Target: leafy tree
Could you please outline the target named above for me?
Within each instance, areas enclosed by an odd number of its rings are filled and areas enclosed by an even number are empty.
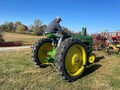
[[[10,32],[14,32],[14,23],[13,22],[9,22],[7,25],[7,30],[5,31]]]
[[[7,25],[4,24],[0,26],[0,32],[6,31],[7,29]]]
[[[15,22],[16,27],[17,25],[21,25],[23,24],[19,21]]]
[[[16,21],[18,22],[15,22],[15,26],[14,27],[16,28],[15,32],[20,33],[25,33],[26,30],[27,32],[28,28],[25,24],[24,26],[20,21]]]
[[[74,33],[69,29],[65,27],[62,26],[62,29],[67,33],[71,35],[72,34]]]
[[[4,42],[4,40],[2,36],[3,36],[2,32],[3,33],[2,29],[1,31],[0,29],[0,43]],[[0,27],[1,27],[1,26],[0,25]]]
[[[26,31],[26,27],[23,25],[18,25],[16,29],[16,32],[19,33],[24,33]]]
[[[25,25],[22,25],[25,27],[25,31],[29,30],[27,29],[29,28]]]
[[[12,22],[4,22],[6,23],[0,26],[0,31],[10,32],[14,32],[15,30],[14,26],[16,25]]]
[[[40,27],[40,31],[36,34],[39,36],[43,35],[45,31],[45,30],[47,27],[47,25],[41,25]]]

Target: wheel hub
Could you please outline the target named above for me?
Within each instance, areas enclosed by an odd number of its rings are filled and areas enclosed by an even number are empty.
[[[83,66],[86,62],[86,55],[85,51],[83,47],[79,45],[74,45],[72,46],[71,46],[67,52],[65,59],[65,67],[68,73],[73,76],[80,75],[78,74],[82,73],[83,69],[84,71],[84,66]]]
[[[74,54],[72,60],[72,65],[74,66],[80,63],[81,60],[80,59],[78,54]]]
[[[77,57],[74,62],[77,63],[81,60]]]

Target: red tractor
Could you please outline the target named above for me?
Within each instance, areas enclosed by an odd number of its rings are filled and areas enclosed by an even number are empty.
[[[116,32],[112,33],[109,33],[109,36],[107,41],[109,41],[107,43],[109,44],[102,50],[108,54],[115,53],[119,53],[120,55],[120,32]]]
[[[99,50],[105,47],[107,43],[106,42],[107,38],[104,36],[100,34],[96,34],[98,35],[94,35],[93,38],[93,46],[94,50]]]

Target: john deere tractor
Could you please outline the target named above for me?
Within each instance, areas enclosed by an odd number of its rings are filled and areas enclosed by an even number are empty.
[[[36,64],[37,65],[42,68],[46,67],[52,64],[56,69],[58,73],[62,78],[63,80],[68,81],[74,81],[79,78],[82,74],[86,67],[87,66],[91,64],[95,61],[95,56],[92,52],[93,42],[93,40],[91,36],[87,36],[86,33],[86,28],[83,28],[82,30],[82,34],[81,36],[77,35],[67,35],[64,40],[63,40],[59,46],[60,47],[54,47],[52,44],[52,40],[49,38],[43,38],[37,41],[34,45],[32,51],[32,56],[33,60]]]

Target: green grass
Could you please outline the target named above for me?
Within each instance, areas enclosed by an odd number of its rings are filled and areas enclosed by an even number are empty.
[[[31,56],[31,49],[27,49],[23,50],[11,51],[0,52],[0,90],[120,90],[120,55],[112,54],[114,55],[108,56],[104,55],[101,51],[95,52],[97,57],[96,63],[92,66],[86,69],[82,77],[74,82],[69,83],[62,80],[55,70],[53,68],[49,67],[43,69],[36,66],[33,62]]]
[[[118,87],[120,90],[120,55],[119,57],[115,59],[115,61],[111,67],[112,68],[111,71],[111,75],[108,77],[109,83],[112,87],[113,85],[112,89],[117,90],[118,90]],[[118,59],[119,59],[119,60],[118,61]]]

